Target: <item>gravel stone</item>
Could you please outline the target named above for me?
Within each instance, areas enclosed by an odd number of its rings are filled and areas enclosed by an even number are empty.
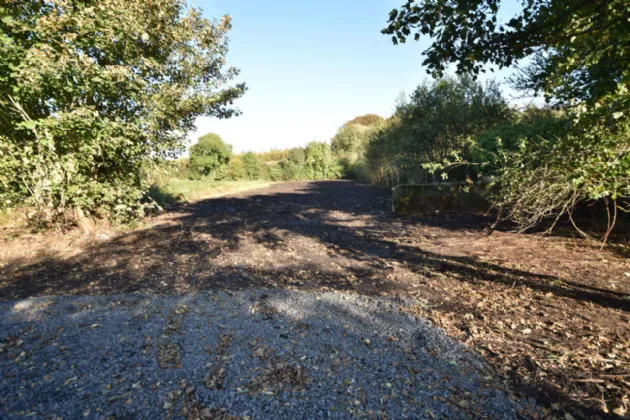
[[[193,400],[197,408],[224,409],[229,415],[254,419],[331,418],[473,418],[516,419],[520,413],[539,410],[532,401],[515,401],[496,381],[484,360],[431,324],[399,310],[414,302],[388,298],[377,298],[338,293],[253,290],[240,292],[215,292],[163,297],[133,294],[95,297],[40,297],[0,303],[0,417],[62,418],[187,418]],[[180,366],[161,369],[158,359],[159,346],[166,338],[180,349]],[[227,369],[220,389],[208,389],[203,380],[218,366]],[[270,372],[282,372],[278,383],[260,384],[271,377]]]

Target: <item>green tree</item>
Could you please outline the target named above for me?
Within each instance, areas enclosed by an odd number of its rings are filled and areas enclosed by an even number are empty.
[[[306,152],[304,148],[299,147],[288,150],[287,158],[278,163],[283,172],[283,179],[288,181],[291,180],[300,180],[306,178],[305,170],[306,156]]]
[[[408,0],[404,6],[391,12],[388,27],[382,32],[393,36],[394,43],[405,42],[408,36],[418,40],[425,36],[433,39],[425,53],[425,63],[429,72],[443,74],[448,64],[454,63],[459,73],[486,71],[483,64],[490,63],[506,68],[532,54],[537,59],[526,75],[527,83],[534,89],[556,98],[571,100],[578,98],[594,102],[628,83],[628,57],[630,53],[630,33],[627,28],[630,11],[626,0],[611,0],[603,2],[584,0],[523,0],[521,11],[504,23],[499,22],[498,16],[501,0],[478,0],[468,1],[442,0],[417,2]]]
[[[262,174],[261,165],[256,154],[250,151],[243,154],[242,158],[241,158],[245,175],[247,179],[254,180],[260,179]]]
[[[85,0],[47,1],[26,0],[5,2],[0,8],[0,204],[10,206],[20,203],[36,206],[48,220],[65,213],[70,208],[79,208],[90,212],[105,211],[113,219],[124,220],[142,215],[142,200],[150,184],[144,175],[157,162],[182,151],[186,137],[198,116],[230,117],[237,112],[230,105],[245,92],[244,84],[231,87],[226,84],[238,73],[235,69],[225,67],[225,57],[228,50],[226,35],[231,25],[229,15],[216,22],[204,19],[200,10],[187,7],[185,0],[155,0],[139,1],[105,0],[97,2]]]
[[[517,112],[513,122],[496,126],[488,130],[481,132],[474,136],[474,146],[471,151],[473,160],[484,167],[484,171],[495,172],[502,163],[506,153],[513,153],[519,151],[524,141],[534,145],[538,144],[542,141],[556,141],[567,133],[570,126],[570,121],[567,117],[566,112],[549,108],[542,108],[530,107],[521,112]]]
[[[355,118],[346,124],[357,124],[369,127],[377,125],[384,121],[383,117],[375,114],[366,114]]]
[[[198,143],[190,147],[190,166],[193,171],[203,176],[211,178],[215,180],[221,180],[229,177],[229,165],[232,154],[232,146],[225,143],[218,134],[210,133],[199,138]]]
[[[341,174],[341,168],[333,154],[329,144],[324,142],[313,141],[307,145],[306,150],[305,175],[310,179],[317,180],[338,178]]]
[[[261,177],[264,179],[269,180],[274,182],[286,180],[285,177],[285,172],[283,168],[280,164],[280,162],[276,163],[265,163],[261,164]]]
[[[364,160],[366,151],[370,140],[373,136],[374,132],[383,124],[383,119],[377,116],[372,116],[377,118],[371,119],[371,115],[356,118],[343,126],[339,130],[331,140],[331,149],[343,168],[344,177],[349,178],[358,178],[357,166],[362,165]]]
[[[353,123],[349,123],[341,127],[334,137],[331,140],[331,149],[338,157],[347,159],[352,162],[356,161],[359,157],[363,155],[372,132],[372,128],[364,125]]]
[[[366,156],[370,165],[374,170],[375,181],[388,184],[440,182],[449,176],[461,180],[471,174],[470,169],[463,165],[470,157],[470,137],[496,125],[510,121],[512,112],[503,98],[496,84],[491,82],[484,86],[469,77],[462,76],[458,78],[448,78],[422,83],[410,96],[399,101],[394,117],[381,129],[376,131],[370,142]]]
[[[303,166],[305,164],[306,160],[306,151],[305,149],[301,147],[296,147],[298,148],[293,148],[289,150],[287,159],[291,162],[297,165]]]
[[[245,180],[247,176],[242,160],[239,156],[233,158],[230,162],[229,169],[230,179],[234,181]]]
[[[496,203],[506,209],[509,216],[526,228],[547,217],[557,218],[571,213],[579,201],[600,200],[611,203],[614,222],[617,210],[629,210],[620,203],[630,198],[630,165],[628,133],[630,118],[630,34],[628,27],[630,12],[627,0],[592,1],[584,0],[526,0],[522,2],[522,10],[504,24],[498,22],[500,0],[480,0],[466,1],[442,0],[419,2],[408,0],[400,10],[392,10],[389,25],[383,32],[393,36],[394,43],[403,42],[412,35],[416,41],[425,36],[433,38],[426,52],[425,64],[430,72],[441,76],[449,64],[454,64],[460,73],[485,71],[485,63],[506,67],[528,58],[532,60],[513,81],[519,89],[544,94],[547,100],[566,107],[573,124],[564,137],[537,142],[524,142],[517,152],[506,155],[502,198]],[[555,193],[540,194],[541,190]]]

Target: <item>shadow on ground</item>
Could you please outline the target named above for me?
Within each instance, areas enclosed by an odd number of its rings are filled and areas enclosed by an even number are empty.
[[[443,255],[404,243],[400,238],[407,225],[418,224],[452,230],[476,230],[489,233],[492,218],[479,215],[457,215],[453,217],[399,217],[390,213],[389,192],[347,182],[317,182],[284,184],[277,193],[273,188],[261,193],[201,201],[184,207],[166,222],[147,229],[134,231],[94,245],[70,260],[44,259],[26,266],[20,261],[12,261],[4,270],[7,279],[0,288],[0,297],[20,298],[45,294],[105,294],[141,291],[164,293],[181,293],[216,288],[245,288],[256,286],[315,288],[326,287],[342,291],[354,290],[370,294],[405,290],[409,285],[396,279],[384,281],[392,263],[404,264],[411,271],[423,276],[450,275],[468,283],[488,282],[522,286],[607,307],[630,310],[627,294],[599,287],[593,287],[557,277],[508,268],[473,257]],[[257,258],[251,245],[259,245],[280,254],[296,252],[288,247],[286,236],[312,238],[325,247],[327,255],[301,259],[290,258],[289,264],[274,264],[266,255],[264,267],[249,263]],[[346,263],[343,270],[331,270],[328,263],[337,259],[363,263],[355,266]],[[358,219],[358,224],[337,223],[349,220]],[[231,254],[227,265],[220,257]],[[332,218],[331,213],[340,213],[341,219]]]
[[[606,282],[593,282],[591,274],[575,271],[567,275],[545,273],[520,268],[471,254],[464,255],[455,249],[437,250],[434,245],[452,239],[445,231],[471,243],[489,236],[493,218],[477,215],[444,215],[433,217],[400,217],[392,214],[389,192],[349,182],[302,182],[278,184],[264,190],[193,203],[159,218],[153,226],[123,234],[112,239],[94,243],[70,259],[44,258],[34,262],[12,260],[2,268],[1,298],[16,298],[60,294],[106,294],[136,292],[174,294],[216,289],[240,290],[255,287],[266,287],[299,290],[334,290],[373,295],[392,294],[407,295],[421,289],[423,299],[440,302],[440,310],[481,319],[493,316],[500,320],[501,314],[490,314],[464,297],[459,302],[443,298],[445,291],[440,285],[466,285],[463,290],[492,289],[530,293],[571,306],[558,311],[581,313],[583,307],[614,310],[616,314],[630,311],[627,288],[606,288]],[[575,406],[593,410],[594,403],[581,404],[576,396],[569,397],[555,386],[545,390],[555,400],[571,400]],[[545,249],[528,249],[525,244],[524,250],[537,253],[539,259],[554,260]],[[588,388],[588,394],[599,392],[596,388]],[[425,241],[418,242],[419,231]],[[550,316],[548,311],[541,319]]]
[[[0,303],[0,342],[7,342],[6,357],[0,358],[3,391],[0,395],[0,407],[10,418],[24,414],[54,418],[81,418],[91,411],[108,418],[278,418],[427,418],[447,418],[451,419],[540,417],[543,411],[528,399],[512,400],[483,360],[431,324],[411,318],[398,310],[403,303],[396,299],[373,299],[328,293],[247,290],[243,292],[189,294],[182,296],[115,295],[110,299],[90,296],[33,298],[16,304]],[[238,417],[200,416],[193,413],[212,407]],[[186,389],[184,397],[176,393]],[[166,358],[174,364],[165,366]]]

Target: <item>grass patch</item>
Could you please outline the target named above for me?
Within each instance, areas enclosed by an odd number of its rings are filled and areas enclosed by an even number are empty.
[[[190,180],[173,178],[163,185],[156,185],[151,189],[150,196],[160,204],[170,204],[177,201],[195,202],[203,199],[214,198],[249,190],[266,187],[272,184],[272,182],[266,181],[223,181],[201,180]]]

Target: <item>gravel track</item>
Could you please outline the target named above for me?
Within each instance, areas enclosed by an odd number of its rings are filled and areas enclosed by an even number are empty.
[[[213,292],[164,297],[134,294],[94,297],[38,297],[0,303],[0,418],[14,418],[29,415],[33,418],[233,418],[376,418],[522,418],[523,413],[535,413],[537,409],[531,401],[514,401],[495,381],[485,362],[439,329],[403,311],[411,303],[400,299],[364,297],[340,293],[253,290],[240,292]]]

